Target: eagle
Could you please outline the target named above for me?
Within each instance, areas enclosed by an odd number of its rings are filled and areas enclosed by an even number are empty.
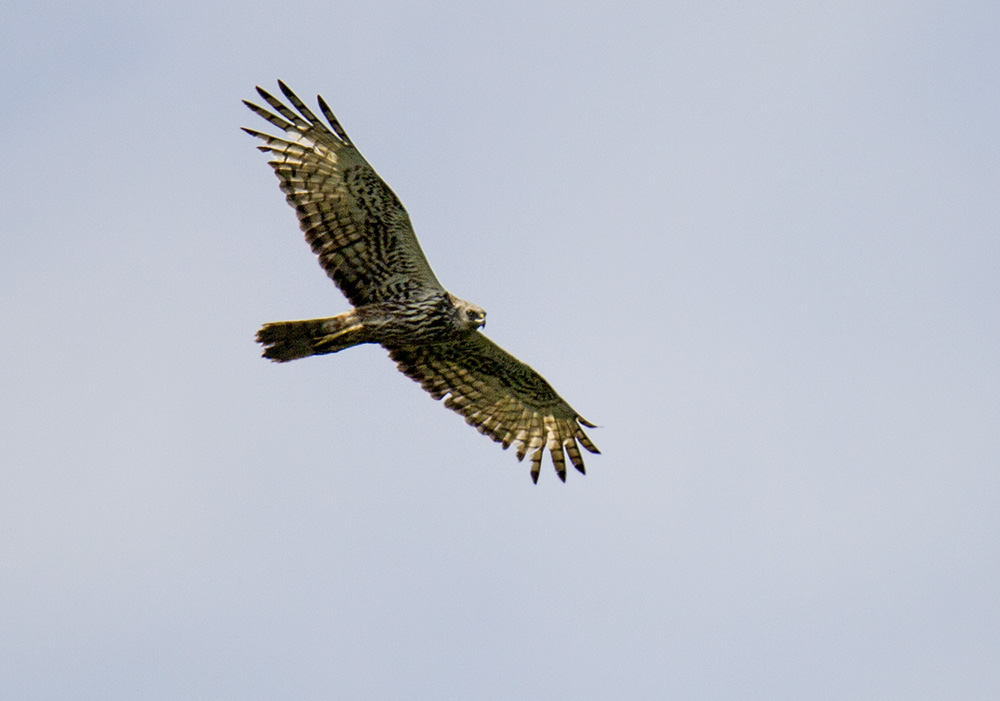
[[[541,375],[488,339],[481,331],[487,314],[481,307],[452,295],[440,284],[420,247],[408,215],[399,199],[359,152],[323,98],[317,95],[318,107],[328,122],[324,123],[280,80],[279,88],[293,109],[259,86],[256,91],[271,110],[244,99],[244,104],[281,133],[277,136],[244,127],[244,131],[264,142],[256,147],[266,154],[289,204],[295,209],[302,231],[321,265],[354,308],[330,318],[265,323],[256,335],[264,357],[279,362],[336,352],[361,344],[380,344],[402,372],[420,384],[431,395],[506,449],[514,445],[519,462],[530,453],[531,479],[537,484],[542,458],[547,449],[559,479],[566,480],[566,457],[581,474],[586,472],[578,444],[591,453],[600,453],[580,426],[594,427],[561,398]]]

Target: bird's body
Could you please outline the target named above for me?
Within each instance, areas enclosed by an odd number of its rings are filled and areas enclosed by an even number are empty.
[[[364,305],[334,317],[320,319],[266,324],[259,332],[257,340],[266,345],[264,356],[277,361],[285,361],[313,355],[335,352],[351,346],[366,343],[377,343],[390,350],[412,346],[455,342],[482,325],[485,317],[485,311],[447,293],[435,293],[403,300],[380,302]],[[308,338],[311,342],[309,352],[303,352],[302,341]]]
[[[317,99],[330,128],[321,122],[283,82],[278,85],[297,113],[261,88],[256,90],[275,112],[245,101],[249,108],[285,133],[283,139],[245,128],[266,143],[258,148],[272,155],[271,164],[310,244],[324,268],[355,308],[330,318],[267,323],[256,334],[266,357],[279,362],[334,352],[366,342],[384,346],[401,370],[487,435],[506,446],[516,445],[519,460],[531,452],[532,478],[537,482],[542,454],[548,449],[559,477],[565,481],[565,454],[581,473],[585,467],[576,443],[593,453],[598,452],[579,425],[592,426],[576,413],[539,374],[487,339],[479,330],[485,323],[486,311],[447,292],[435,277],[419,245],[406,212],[396,196],[359,153],[323,99]]]

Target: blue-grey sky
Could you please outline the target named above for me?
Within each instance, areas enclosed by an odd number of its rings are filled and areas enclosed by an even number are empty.
[[[0,8],[0,81],[5,162],[0,172],[0,321],[0,690],[10,699],[209,699],[996,698],[1000,669],[1000,6],[991,2],[735,2],[121,3],[13,1]],[[262,126],[239,102],[280,77],[308,100],[322,92],[362,151],[403,200],[437,275],[451,291],[489,310],[487,335],[535,367],[597,428],[589,433],[604,452],[561,485],[547,460],[537,487],[523,465],[423,393],[374,346],[278,366],[262,359],[252,337],[262,322],[336,314],[348,305],[315,262],[264,158],[239,126]]]

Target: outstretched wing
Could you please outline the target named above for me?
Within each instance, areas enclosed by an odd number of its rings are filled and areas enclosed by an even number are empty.
[[[419,291],[443,291],[418,243],[407,213],[397,197],[354,146],[323,98],[318,96],[319,107],[329,123],[329,128],[280,80],[279,88],[298,113],[260,87],[256,90],[274,112],[247,101],[243,104],[284,133],[280,138],[246,128],[246,132],[265,141],[259,149],[273,156],[269,162],[279,179],[288,203],[295,208],[302,230],[322,266],[354,306],[409,298]]]
[[[520,461],[530,451],[532,480],[537,482],[543,453],[548,449],[559,478],[565,482],[566,472],[564,452],[578,471],[585,473],[584,463],[576,442],[592,453],[600,453],[579,425],[594,427],[570,407],[539,374],[495,344],[478,331],[457,342],[395,349],[390,349],[390,355],[401,371],[418,382],[436,399],[444,399],[445,406],[465,416],[467,422],[508,449],[511,444],[517,445],[517,456]]]

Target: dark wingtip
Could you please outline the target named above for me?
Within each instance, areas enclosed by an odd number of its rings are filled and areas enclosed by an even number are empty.
[[[294,92],[288,87],[286,83],[279,79],[277,82],[279,87],[281,91],[289,100],[294,102],[298,99]]]
[[[531,475],[532,480],[534,484],[537,484],[539,476],[539,473],[535,472],[532,472]]]
[[[596,428],[600,426],[590,422],[581,416],[577,415],[577,421],[584,426],[591,428]]]

